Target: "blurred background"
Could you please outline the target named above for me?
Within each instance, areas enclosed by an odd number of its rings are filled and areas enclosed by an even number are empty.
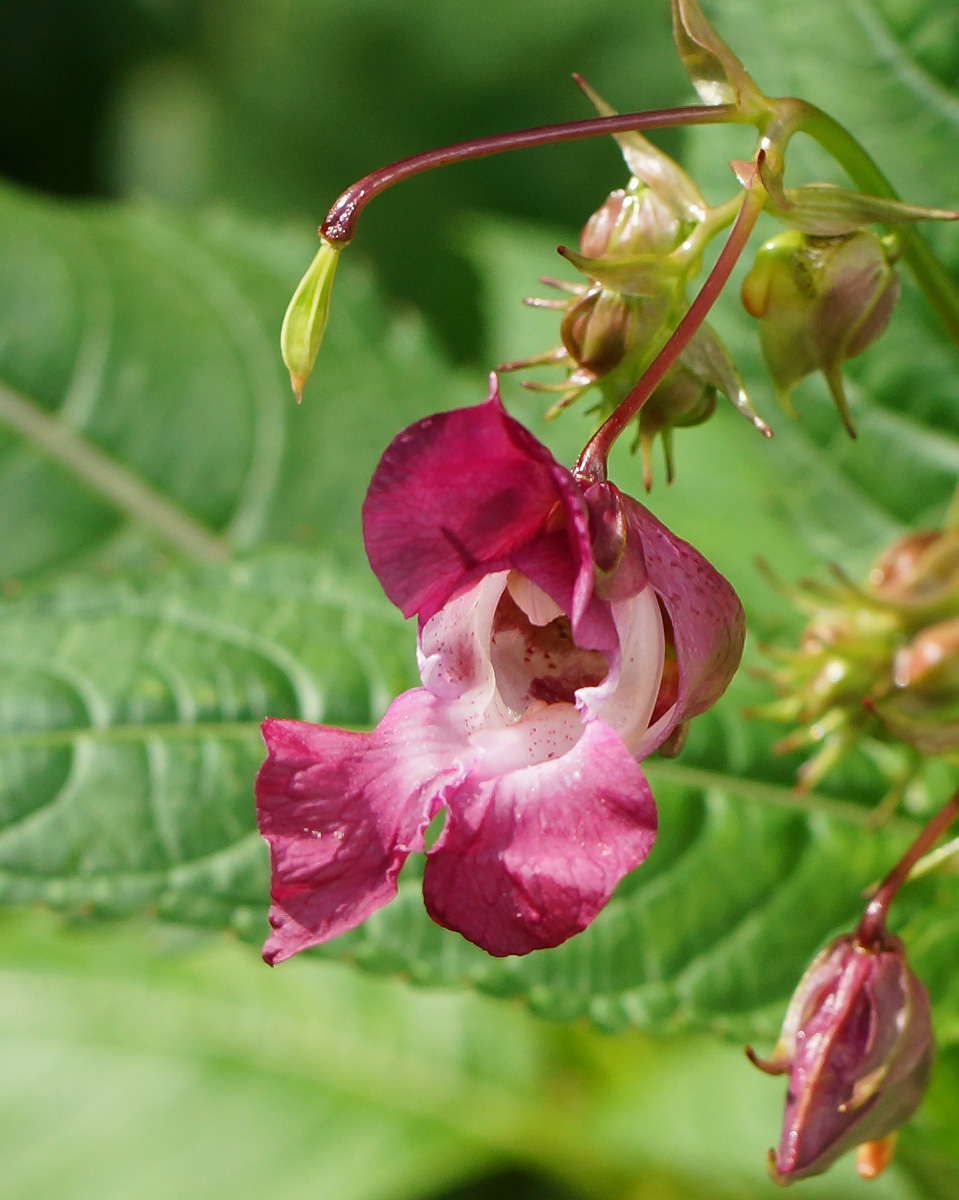
[[[747,1067],[739,1047],[696,1034],[660,1041],[538,1021],[519,1006],[463,993],[431,993],[320,961],[295,961],[269,973],[248,946],[159,924],[105,928],[32,911],[0,920],[0,1195],[6,1200],[406,1200],[559,1200],[590,1196],[628,1200],[745,1200],[774,1194],[764,1175],[764,1153],[777,1134],[782,1088]],[[224,208],[285,229],[312,230],[343,187],[383,163],[453,140],[585,116],[589,107],[569,78],[575,69],[622,111],[687,102],[691,91],[672,51],[666,0],[61,0],[0,0],[0,172],[21,186],[83,203],[149,197],[175,208]],[[371,206],[353,256],[366,259],[395,309],[418,309],[450,362],[486,370],[492,351],[482,288],[462,239],[478,212],[529,222],[573,240],[584,219],[624,177],[613,142],[589,141],[468,164],[409,182]],[[955,1126],[955,1061],[946,1056],[912,1153],[867,1193],[877,1200],[949,1195],[948,1151]],[[838,1200],[861,1194],[848,1161],[803,1194]],[[682,136],[665,133],[659,144],[680,154]]]
[[[128,0],[4,0],[0,7],[0,96],[8,118],[0,132],[0,166],[8,176],[50,192],[73,196],[152,196],[180,205],[227,204],[251,215],[315,226],[344,186],[377,167],[415,152],[474,136],[591,115],[590,107],[570,78],[577,70],[620,108],[666,107],[690,93],[672,48],[667,4],[658,0],[535,0],[450,4],[431,0]],[[359,253],[374,258],[378,276],[393,298],[414,303],[428,315],[449,353],[459,360],[484,360],[483,330],[476,278],[456,242],[464,215],[487,211],[577,229],[623,174],[613,141],[593,140],[562,149],[546,148],[463,165],[407,184],[385,195],[365,216]],[[666,134],[663,145],[675,152],[679,135]]]

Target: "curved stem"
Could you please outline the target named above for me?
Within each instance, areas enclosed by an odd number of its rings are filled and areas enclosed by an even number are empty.
[[[959,791],[957,791],[930,820],[912,844],[883,880],[860,921],[855,934],[858,944],[868,949],[882,944],[885,937],[885,926],[889,908],[896,894],[919,859],[930,850],[940,836],[959,814]]]
[[[814,138],[843,168],[859,190],[877,196],[899,200],[897,193],[871,156],[841,124],[815,106],[803,103],[799,109],[794,128]],[[913,225],[903,225],[896,229],[904,258],[923,292],[945,327],[952,341],[959,347],[959,291],[922,234]]]
[[[592,118],[475,139],[419,154],[381,168],[353,184],[335,202],[320,227],[320,235],[330,242],[347,242],[352,239],[360,212],[373,197],[401,180],[443,165],[485,157],[511,150],[643,129],[665,128],[683,125],[742,123],[743,119],[732,104],[708,106],[690,106],[645,112]]]
[[[764,204],[765,192],[761,187],[755,186],[746,191],[731,230],[713,267],[699,292],[664,346],[635,386],[590,440],[580,455],[574,468],[574,473],[585,485],[606,480],[606,463],[613,445],[679,357],[697,330],[728,280],[734,266],[744,248]]]

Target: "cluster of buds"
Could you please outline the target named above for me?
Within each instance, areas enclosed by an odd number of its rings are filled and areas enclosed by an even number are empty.
[[[601,395],[597,408],[603,419],[617,409],[655,357],[688,307],[685,288],[701,267],[703,249],[715,232],[730,222],[737,203],[710,209],[686,171],[637,132],[616,135],[631,177],[625,188],[614,190],[581,230],[578,252],[560,246],[559,253],[586,278],[586,283],[572,284],[547,277],[540,281],[568,293],[568,299],[526,298],[529,306],[561,310],[560,345],[542,354],[499,366],[504,372],[540,366],[560,366],[567,370],[567,379],[558,383],[527,382],[523,385],[534,391],[557,393],[558,398],[546,415],[550,420],[595,386]],[[730,356],[713,330],[703,323],[636,416],[636,445],[641,449],[645,488],[650,491],[652,479],[651,450],[656,437],[661,437],[668,483],[673,477],[672,429],[699,425],[715,412],[718,393],[723,395],[766,436],[770,432],[753,407]],[[614,110],[580,79],[581,85],[602,115],[612,115]]]
[[[890,805],[897,801],[922,755],[949,755],[959,748],[959,529],[916,531],[899,538],[880,555],[860,588],[835,569],[832,583],[805,580],[784,592],[810,618],[796,649],[763,648],[776,665],[764,672],[779,692],[778,700],[753,710],[753,714],[798,724],[802,727],[778,743],[780,753],[810,746],[816,750],[799,771],[800,788],[813,787],[854,744],[898,743],[907,749],[907,764],[889,795]]]

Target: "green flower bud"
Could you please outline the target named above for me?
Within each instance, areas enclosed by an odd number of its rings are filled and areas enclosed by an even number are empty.
[[[673,481],[672,429],[693,427],[706,421],[715,412],[717,393],[723,394],[767,437],[772,433],[753,408],[736,369],[720,339],[708,325],[701,325],[675,365],[645,403],[638,414],[639,442],[642,455],[644,483],[647,492],[652,488],[651,448],[656,436],[661,436],[668,484]]]
[[[822,370],[849,434],[856,436],[839,372],[842,362],[863,352],[883,332],[898,298],[899,284],[884,242],[871,230],[861,229],[843,236],[819,237],[791,230],[764,243],[741,288],[745,310],[760,321],[760,338],[763,354],[784,410],[795,416],[789,399],[794,386],[814,370]]]
[[[290,373],[291,383],[298,402],[302,399],[303,388],[316,360],[328,319],[332,287],[341,246],[321,238],[321,246],[296,290],[286,312],[281,331],[281,348],[284,362]]]
[[[634,178],[626,188],[612,192],[604,203],[588,220],[582,231],[579,242],[580,254],[588,258],[619,257],[645,253],[659,256],[668,254],[680,244],[688,227],[654,191]]]
[[[662,329],[670,307],[668,298],[659,298],[646,301],[597,286],[591,288],[569,304],[560,326],[560,336],[570,358],[578,365],[580,377],[587,371],[594,382],[614,370],[638,344],[642,344]]]

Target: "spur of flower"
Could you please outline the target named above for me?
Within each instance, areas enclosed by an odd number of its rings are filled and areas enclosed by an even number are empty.
[[[607,902],[620,879],[647,856],[656,835],[657,810],[638,761],[666,742],[677,745],[686,722],[718,699],[739,663],[743,637],[743,611],[731,586],[692,547],[668,531],[649,511],[605,481],[583,484],[502,408],[494,378],[486,403],[425,418],[397,435],[373,475],[363,512],[366,553],[389,599],[418,622],[418,662],[423,685],[398,696],[371,733],[350,732],[291,720],[267,720],[262,728],[269,753],[257,779],[258,822],[272,852],[272,931],[263,955],[272,964],[356,926],[395,895],[399,870],[411,852],[423,850],[426,827],[445,808],[445,824],[426,857],[423,886],[426,909],[435,921],[500,957],[555,946],[587,926]]]

